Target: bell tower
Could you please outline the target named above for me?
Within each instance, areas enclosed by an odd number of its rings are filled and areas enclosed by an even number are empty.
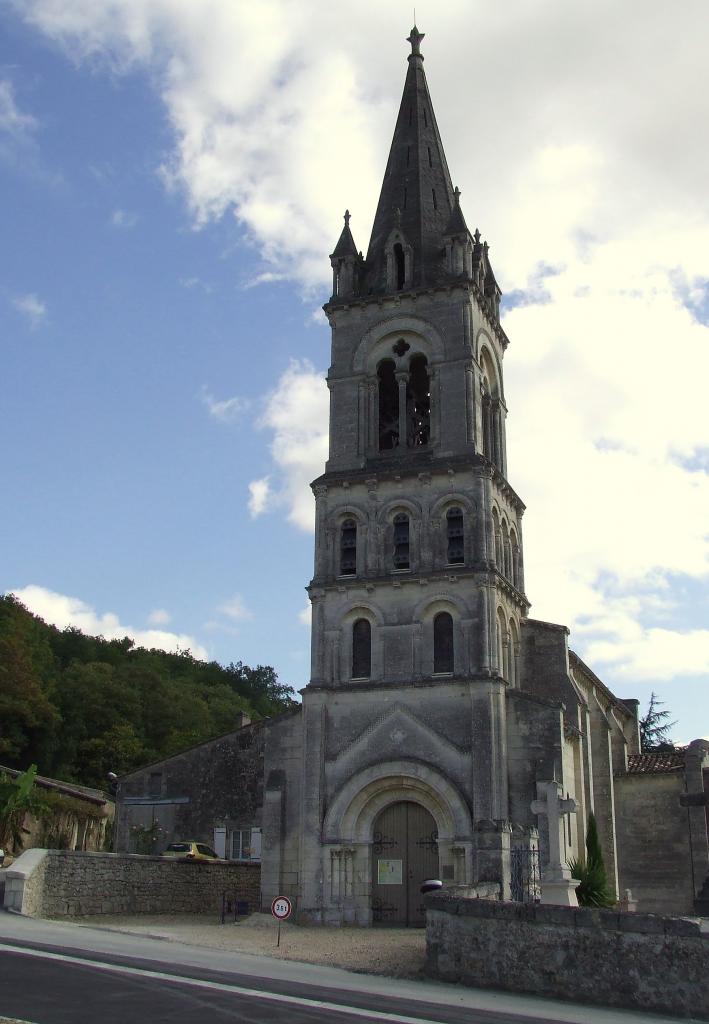
[[[412,682],[442,675],[434,661],[455,677],[499,677],[514,686],[520,618],[527,612],[522,575],[521,530],[523,505],[506,480],[505,405],[502,364],[508,340],[499,322],[500,291],[493,273],[487,243],[467,228],[458,188],[453,188],[426,80],[420,46],[423,36],[414,26],[404,89],[366,259],[357,250],[346,211],[343,231],[332,255],[333,294],[324,308],[332,329],[332,360],[327,380],[331,395],[329,460],[324,474],[314,483],[317,511],[314,578],[310,590],[313,603],[312,685],[343,687],[365,679],[373,683]],[[439,619],[420,610],[432,592],[442,601]]]
[[[508,340],[499,322],[500,295],[486,243],[466,226],[459,189],[453,187],[424,71],[423,34],[413,27],[404,88],[366,257],[356,248],[347,211],[343,230],[332,254],[333,290],[324,308],[332,330],[329,455],[324,474],[312,484],[316,499],[315,569],[308,591],[312,602],[312,673],[304,694],[303,828],[301,904],[318,919],[372,921],[371,834],[339,794],[358,777],[374,808],[387,806],[402,789],[436,819],[441,876],[468,882],[477,871],[473,863],[475,824],[509,819],[506,755],[505,693],[519,684],[520,626],[528,610],[523,584],[521,522],[524,506],[506,479],[504,358]],[[357,844],[368,844],[368,861]]]

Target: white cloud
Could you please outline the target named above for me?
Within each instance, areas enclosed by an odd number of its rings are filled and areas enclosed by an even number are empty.
[[[29,293],[13,298],[12,303],[16,310],[26,317],[32,330],[40,326],[45,321],[47,314],[46,304],[34,293]]]
[[[230,599],[219,606],[217,610],[220,614],[235,622],[253,619],[253,613],[247,608],[241,595],[236,594]]]
[[[270,447],[273,460],[278,472],[278,487],[270,490],[274,500],[286,507],[289,520],[301,529],[312,530],[314,522],[314,501],[309,485],[312,480],[323,472],[328,450],[328,426],[329,396],[324,377],[307,360],[299,361],[293,360],[279,380],[275,389],[266,399],[265,409],[260,419],[260,426],[273,432]]]
[[[6,79],[0,79],[0,131],[11,137],[16,141],[24,141],[37,128],[37,122],[34,117],[21,111],[16,104],[12,83]]]
[[[224,423],[231,423],[236,421],[244,411],[248,409],[250,404],[249,400],[239,396],[235,396],[227,399],[216,399],[204,385],[200,393],[200,398],[207,409],[211,417]]]
[[[674,656],[679,673],[700,671],[704,630],[682,624],[682,609],[660,606],[677,578],[703,583],[708,579],[707,521],[709,474],[702,469],[709,446],[705,383],[709,377],[708,286],[709,214],[706,199],[709,134],[697,128],[706,122],[706,54],[709,8],[703,0],[686,0],[678,33],[675,8],[661,0],[599,0],[594,6],[551,0],[539,5],[517,0],[491,7],[468,0],[452,0],[432,13],[423,49],[441,132],[469,225],[483,228],[502,288],[528,299],[504,317],[511,344],[505,362],[510,480],[529,507],[524,520],[526,579],[534,615],[572,624],[575,644],[619,677],[668,678]],[[175,138],[164,172],[166,182],[182,191],[198,225],[231,211],[262,259],[250,282],[295,277],[307,286],[328,287],[328,259],[347,205],[357,243],[365,248],[406,66],[400,10],[366,0],[343,35],[340,8],[320,0],[234,5],[228,0],[115,0],[110,5],[84,0],[24,0],[22,14],[77,59],[103,59],[116,72],[147,65],[157,85]],[[272,434],[269,500],[281,503],[295,526],[312,528],[313,504],[307,483],[323,471],[327,450],[327,389],[310,364],[294,362],[268,398],[261,423]],[[215,417],[238,415],[240,399],[210,398]],[[474,63],[468,60],[472,36],[476,39]]]
[[[270,497],[270,485],[268,476],[250,482],[248,486],[250,496],[248,503],[248,509],[252,518],[257,518],[264,512],[268,501]]]
[[[658,628],[646,629],[636,626],[632,639],[626,638],[594,641],[587,649],[586,654],[591,661],[606,665],[619,680],[641,681],[650,680],[664,681],[679,676],[709,675],[709,630],[694,630],[683,632]]]
[[[137,214],[121,209],[115,209],[111,216],[111,223],[114,227],[121,228],[132,228],[137,224],[138,220]]]
[[[126,636],[132,638],[138,647],[162,649],[169,652],[190,651],[195,658],[206,660],[209,654],[192,636],[159,630],[141,630],[122,624],[114,613],[108,612],[101,614],[81,599],[57,593],[37,585],[30,585],[11,591],[29,610],[60,629],[68,627],[76,628],[89,635],[99,635],[108,640],[121,639]]]
[[[298,615],[298,618],[301,624],[309,628],[311,627],[312,619],[312,605],[308,600],[305,606]]]
[[[151,612],[148,617],[148,621],[150,625],[166,625],[170,623],[171,619],[171,615],[164,609],[157,608]]]

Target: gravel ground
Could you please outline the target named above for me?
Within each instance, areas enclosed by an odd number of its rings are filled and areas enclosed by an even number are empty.
[[[146,936],[150,936],[187,944],[339,967],[360,972],[403,978],[421,977],[425,950],[425,929],[396,928],[310,927],[284,922],[281,926],[280,946],[276,946],[277,924],[270,914],[257,913],[237,922],[229,921],[222,925],[215,915],[167,915],[97,916],[75,919],[76,923]]]

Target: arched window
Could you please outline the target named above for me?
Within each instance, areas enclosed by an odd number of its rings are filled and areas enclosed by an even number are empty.
[[[504,575],[508,580],[512,580],[512,552],[509,532],[507,523],[503,521],[502,528],[502,551],[503,563],[501,567]]]
[[[384,360],[378,367],[379,386],[378,390],[379,400],[379,450],[389,450],[395,448],[399,445],[399,393],[398,384],[395,377],[395,363],[391,360]]]
[[[493,557],[496,567],[502,571],[502,562],[501,539],[499,517],[496,509],[493,509],[492,517],[493,527],[493,535],[492,539],[493,543]]]
[[[450,614],[446,612],[440,612],[434,618],[433,623],[434,645],[434,673],[454,673],[454,655],[453,620]]]
[[[464,564],[464,527],[463,514],[461,509],[457,507],[453,507],[448,510],[446,514],[447,526],[447,560],[448,564]]]
[[[507,625],[502,608],[498,608],[497,619],[497,637],[498,659],[498,670],[500,675],[505,679],[509,680],[510,665],[509,662],[509,635]]]
[[[487,348],[483,347],[480,353],[480,364],[482,376],[482,446],[485,457],[500,469],[502,469],[502,436],[500,403],[501,391],[495,364],[490,353]]]
[[[510,532],[512,555],[512,582],[517,589],[521,589],[520,554],[519,546],[516,533],[513,529]]]
[[[394,518],[394,556],[393,560],[395,569],[407,569],[410,567],[409,538],[409,517],[404,513],[398,513]]]
[[[342,523],[340,538],[340,575],[356,575],[356,568],[357,527],[354,519],[347,519]]]
[[[352,633],[352,678],[369,678],[371,674],[371,625],[367,619],[359,619],[354,622]]]
[[[512,686],[518,688],[520,684],[520,680],[519,657],[520,653],[519,648],[519,636],[516,624],[514,620],[510,618],[509,625],[510,648],[509,659],[510,670],[509,673],[509,681]]]
[[[403,290],[405,282],[405,255],[401,243],[396,243],[393,248],[394,259],[395,263],[395,270],[396,290]],[[404,209],[406,204],[404,202]]]
[[[409,377],[407,385],[407,447],[413,447],[424,446],[428,444],[430,436],[430,384],[426,356],[419,354],[411,358],[409,366]]]

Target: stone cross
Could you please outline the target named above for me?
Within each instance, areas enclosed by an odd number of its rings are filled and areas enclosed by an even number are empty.
[[[534,814],[546,816],[548,828],[548,847],[549,859],[542,872],[542,903],[560,904],[574,906],[578,905],[575,892],[578,880],[572,879],[570,870],[562,860],[562,854],[565,848],[563,831],[565,814],[574,813],[578,810],[578,804],[574,798],[563,798],[561,783],[554,781],[537,782],[538,799],[532,802],[531,809]]]

